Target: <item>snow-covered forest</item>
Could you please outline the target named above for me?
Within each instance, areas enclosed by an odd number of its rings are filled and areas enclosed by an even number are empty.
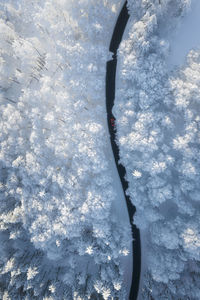
[[[1,299],[87,299],[101,295],[107,300],[111,294],[123,300],[126,291],[121,289],[122,273],[120,257],[128,254],[129,230],[111,213],[114,200],[117,196],[112,181],[112,176],[106,156],[107,143],[105,129],[106,119],[104,93],[105,64],[109,56],[107,48],[110,36],[107,27],[112,31],[120,3],[105,1],[24,1],[1,1],[1,21],[0,25],[1,43],[1,89],[0,132],[1,144],[0,157],[1,175],[0,179],[1,199],[1,243],[0,247],[1,259]]]
[[[0,187],[0,299],[7,300],[83,300],[88,299],[127,300],[129,292],[127,288],[124,261],[124,257],[129,257],[131,236],[129,225],[124,212],[125,204],[119,204],[119,183],[116,187],[116,170],[112,168],[110,146],[106,119],[105,90],[106,63],[113,56],[108,50],[114,26],[124,0],[0,0]],[[115,105],[113,111],[116,119],[117,139],[121,160],[126,169],[129,186],[128,193],[137,210],[134,221],[142,233],[142,271],[139,300],[200,300],[200,152],[200,48],[192,49],[187,55],[187,59],[177,67],[169,65],[171,38],[184,21],[190,10],[191,3],[200,0],[128,0],[129,20],[118,54]]]
[[[200,49],[195,49],[190,51],[184,64],[178,67],[170,68],[170,73],[167,63],[170,52],[170,45],[168,37],[184,19],[184,16],[190,8],[190,2],[185,0],[175,1],[160,1],[161,5],[153,1],[134,1],[129,1],[131,19],[125,38],[121,44],[118,59],[117,92],[114,111],[117,125],[118,141],[120,146],[122,162],[126,168],[129,185],[128,192],[137,209],[134,221],[140,229],[143,242],[143,271],[141,299],[153,299],[157,300],[166,299],[200,299],[200,294],[200,198],[200,154]]]

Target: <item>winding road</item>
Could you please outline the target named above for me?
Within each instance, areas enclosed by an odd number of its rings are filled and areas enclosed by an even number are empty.
[[[116,165],[122,185],[126,201],[128,212],[130,224],[131,224],[133,241],[132,243],[133,255],[132,278],[131,287],[129,297],[130,300],[136,300],[138,295],[139,286],[141,269],[141,251],[140,232],[138,228],[133,223],[133,217],[136,210],[135,206],[132,203],[129,196],[125,192],[128,187],[128,183],[125,178],[126,174],[125,167],[119,163],[119,150],[118,146],[116,142],[116,134],[115,119],[112,113],[112,109],[114,104],[115,96],[115,82],[117,62],[117,50],[120,44],[127,23],[129,18],[127,7],[127,1],[126,1],[120,13],[115,26],[110,44],[109,51],[113,53],[113,59],[107,62],[106,71],[106,103],[107,115],[108,127],[110,135],[110,139],[113,153]]]

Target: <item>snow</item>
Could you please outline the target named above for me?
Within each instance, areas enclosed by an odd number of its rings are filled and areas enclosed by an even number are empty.
[[[117,217],[117,218],[124,228],[129,228],[129,235],[130,239],[129,248],[128,246],[129,253],[128,255],[121,258],[121,262],[122,268],[124,271],[123,281],[123,285],[125,288],[128,294],[130,289],[132,276],[132,237],[130,224],[129,220],[128,211],[126,206],[126,202],[121,183],[116,166],[110,142],[111,141],[107,140],[107,158],[109,162],[109,168],[111,172],[113,181],[114,183],[114,190],[116,194],[115,201],[113,202],[112,209],[112,214]],[[107,129],[107,135],[105,136],[109,137],[109,133]],[[127,298],[128,300],[128,296],[127,294]]]
[[[106,299],[113,298],[125,299],[130,288],[132,267],[132,239],[126,203],[112,153],[107,125],[105,101],[105,83],[106,61],[111,58],[109,44],[117,17],[124,2],[120,0],[77,0],[33,1],[19,0],[15,2],[3,0],[0,4],[0,36],[2,41],[0,55],[1,70],[0,119],[0,248],[1,262],[0,277],[1,281],[0,299],[18,299],[22,290],[27,300],[42,299],[84,299],[101,295]],[[197,30],[200,26],[200,1],[193,0],[189,12],[190,0],[161,0],[160,4],[154,0],[128,0],[128,7],[131,15],[118,54],[115,106],[113,110],[116,119],[117,133],[121,161],[126,168],[129,185],[128,193],[137,210],[134,221],[141,231],[142,253],[142,273],[139,299],[144,300],[185,299],[199,300],[200,252],[199,217],[200,201],[200,162],[199,158],[200,98],[200,38]]]
[[[0,297],[18,298],[19,287],[23,288],[26,299],[45,298],[51,293],[51,299],[76,299],[97,296],[96,283],[100,282],[100,292],[106,300],[109,295],[123,299],[128,292],[131,269],[131,237],[125,202],[110,150],[109,158],[106,150],[110,144],[107,128],[105,101],[105,84],[106,62],[110,57],[108,49],[117,14],[122,2],[117,0],[112,1],[94,0],[77,1],[59,0],[51,2],[46,0],[33,2],[25,1],[17,1],[15,7],[3,1],[0,5],[2,9],[0,24],[0,32],[2,40],[1,59],[1,75],[3,88],[1,89],[0,132],[1,145],[0,154],[0,187],[1,191],[0,232],[1,243],[0,250],[3,267],[0,274],[4,286],[0,290]],[[23,269],[17,269],[22,263]],[[9,264],[11,258],[14,265]]]
[[[116,94],[115,105],[113,110],[116,120],[121,160],[126,168],[129,185],[128,192],[137,210],[134,220],[141,232],[142,244],[142,274],[139,298],[147,300],[152,299],[187,299],[188,294],[193,299],[198,300],[200,292],[198,283],[200,274],[199,265],[199,236],[199,191],[199,117],[200,109],[199,102],[200,54],[198,50],[189,52],[186,60],[188,64],[183,64],[178,71],[174,64],[169,72],[167,57],[171,54],[167,49],[173,49],[170,38],[181,20],[183,25],[190,2],[186,0],[164,1],[159,5],[154,1],[139,1],[128,0],[131,17],[122,43],[118,52],[118,62]]]
[[[167,63],[169,70],[173,70],[175,67],[179,67],[186,62],[186,57],[190,50],[196,48],[200,48],[200,36],[199,32],[200,24],[200,0],[191,0],[191,6],[188,12],[182,19],[179,25],[176,30],[166,37],[168,39],[170,46],[169,56],[167,58]]]

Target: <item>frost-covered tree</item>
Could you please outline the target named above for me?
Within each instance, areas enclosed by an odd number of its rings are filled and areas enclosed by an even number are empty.
[[[198,300],[200,293],[198,282],[200,277],[199,200],[199,184],[200,179],[199,168],[199,115],[200,111],[199,100],[199,84],[200,68],[199,51],[190,51],[187,64],[180,70],[169,74],[166,65],[166,58],[168,54],[169,44],[166,38],[168,32],[174,28],[189,6],[189,1],[162,1],[161,5],[156,1],[128,1],[129,12],[131,16],[125,40],[121,44],[118,55],[117,85],[116,100],[113,111],[116,118],[116,122],[121,160],[127,170],[127,176],[129,183],[128,193],[137,209],[134,221],[141,230],[144,252],[146,257],[141,295],[142,299],[190,299]]]
[[[130,228],[125,229],[123,224],[112,215],[112,207],[116,197],[106,156],[107,144],[104,126],[106,122],[104,84],[106,62],[109,56],[106,43],[110,38],[107,30],[112,31],[114,20],[121,1],[59,1],[34,1],[21,0],[15,1],[1,1],[0,29],[1,45],[1,70],[0,147],[0,237],[1,241],[0,248],[0,299],[105,299],[114,298],[125,299],[127,291],[123,288],[123,269],[120,263],[120,257],[126,255],[130,237]]]

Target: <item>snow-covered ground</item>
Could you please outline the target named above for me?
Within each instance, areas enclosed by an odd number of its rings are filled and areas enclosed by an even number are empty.
[[[200,48],[200,36],[199,32],[200,24],[200,0],[191,0],[191,6],[189,11],[185,17],[183,17],[176,30],[172,31],[167,37],[169,41],[170,49],[169,55],[167,59],[167,64],[170,70],[172,70],[176,67],[179,67],[186,62],[187,55],[191,49]]]
[[[125,228],[130,228],[129,237],[130,237],[130,241],[128,249],[129,251],[128,255],[121,258],[121,261],[122,267],[124,271],[124,280],[123,284],[127,292],[129,293],[131,283],[132,275],[132,239],[131,230],[130,226],[128,213],[126,205],[126,201],[124,195],[121,183],[116,166],[114,158],[111,147],[110,141],[108,139],[107,150],[107,159],[109,162],[109,168],[111,172],[113,181],[114,183],[114,190],[116,194],[115,201],[113,201],[112,208],[112,213],[120,222],[123,226]],[[107,137],[109,137],[109,133],[106,129]],[[127,298],[128,300],[128,296],[127,294]]]

